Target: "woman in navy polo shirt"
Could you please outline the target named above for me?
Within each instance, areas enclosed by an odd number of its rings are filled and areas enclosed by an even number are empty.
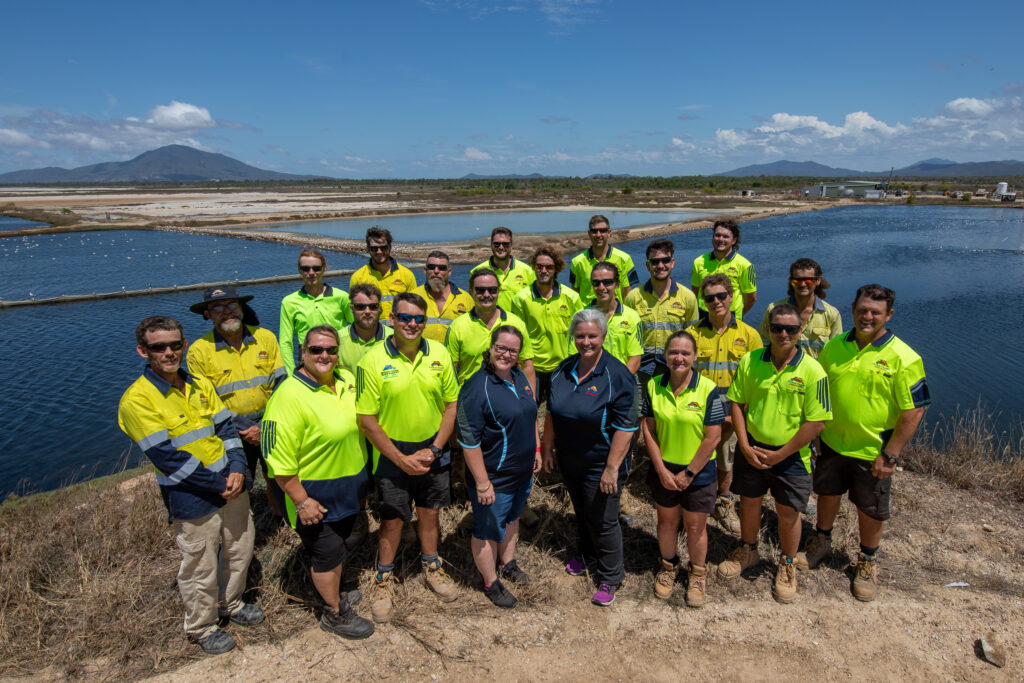
[[[475,563],[482,576],[484,591],[494,604],[503,608],[513,608],[518,601],[501,582],[502,577],[520,584],[528,583],[529,576],[518,567],[514,554],[519,533],[519,516],[532,488],[533,475],[541,466],[539,441],[536,424],[537,408],[533,390],[517,364],[524,339],[522,333],[512,325],[500,325],[492,331],[490,348],[484,352],[482,367],[466,381],[459,394],[457,412],[458,439],[465,453],[467,493],[473,509],[472,551]]]
[[[665,600],[670,597],[680,563],[677,550],[680,509],[685,527],[689,560],[686,605],[699,608],[704,603],[706,591],[707,517],[713,512],[717,496],[717,466],[715,460],[715,449],[721,439],[721,426],[725,420],[725,411],[719,398],[716,384],[693,369],[697,343],[687,331],[677,331],[667,339],[664,350],[669,372],[651,378],[645,388],[647,393],[642,429],[652,465],[648,474],[648,481],[657,510],[657,534],[661,560],[654,587],[655,596]]]
[[[591,602],[604,606],[610,605],[624,576],[621,528],[618,521],[620,495],[629,467],[629,455],[633,434],[637,430],[638,396],[636,381],[629,369],[602,347],[608,330],[605,315],[596,309],[584,309],[574,314],[569,331],[578,351],[553,370],[543,441],[543,466],[550,473],[556,457],[576,515],[579,553],[566,564],[566,572],[575,576],[590,571],[599,583]]]

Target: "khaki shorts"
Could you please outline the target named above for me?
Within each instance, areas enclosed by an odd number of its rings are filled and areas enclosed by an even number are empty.
[[[730,430],[730,436],[716,447],[716,460],[719,471],[731,472],[733,468],[738,441],[735,431]]]

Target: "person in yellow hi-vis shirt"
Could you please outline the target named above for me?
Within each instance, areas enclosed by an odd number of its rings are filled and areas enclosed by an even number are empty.
[[[398,263],[391,255],[393,239],[389,230],[373,226],[366,231],[366,243],[370,258],[369,262],[355,271],[350,278],[350,290],[354,285],[362,283],[372,284],[378,288],[382,295],[382,317],[387,320],[392,308],[392,303],[396,294],[404,292],[410,292],[417,287],[415,276],[408,268]]]
[[[750,311],[757,299],[757,281],[756,272],[752,263],[738,252],[741,241],[739,224],[730,219],[716,220],[713,229],[712,250],[697,257],[693,263],[691,275],[691,285],[694,293],[698,295],[701,282],[711,274],[724,274],[732,281],[734,297],[730,308],[739,320]],[[698,306],[703,311],[708,311],[707,305],[698,297]]]
[[[492,256],[486,261],[474,267],[473,271],[483,268],[490,268],[498,277],[500,288],[498,298],[498,304],[503,310],[511,311],[512,300],[519,291],[527,287],[535,281],[535,274],[532,268],[525,262],[515,259],[512,253],[512,231],[505,227],[498,227],[491,231],[491,240]]]
[[[448,329],[455,319],[465,314],[473,308],[474,302],[468,291],[462,289],[449,281],[453,271],[448,254],[439,250],[429,252],[424,268],[425,283],[411,291],[426,300],[428,318],[423,337],[444,343]]]

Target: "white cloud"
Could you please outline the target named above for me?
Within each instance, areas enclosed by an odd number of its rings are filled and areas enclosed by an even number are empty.
[[[982,117],[987,116],[993,113],[995,108],[991,102],[971,97],[961,97],[948,102],[945,109],[953,116],[968,117]]]
[[[464,159],[470,161],[491,161],[492,157],[490,154],[475,147],[467,147],[464,153]]]
[[[192,130],[208,128],[212,128],[217,125],[207,109],[187,103],[173,101],[168,105],[160,105],[152,109],[148,114],[147,122],[160,128],[171,130]]]
[[[5,146],[21,148],[25,148],[32,147],[45,149],[50,147],[49,143],[41,140],[37,140],[26,134],[20,131],[11,129],[0,129],[0,147]]]

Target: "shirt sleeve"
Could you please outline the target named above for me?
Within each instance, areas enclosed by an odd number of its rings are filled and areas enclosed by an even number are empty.
[[[753,328],[749,328],[747,335],[748,339],[748,353],[757,350],[764,348],[760,335]]]
[[[354,316],[352,312],[350,298],[347,292],[338,289],[339,295],[339,309],[341,325],[335,329],[342,331],[348,325],[354,322]]]
[[[620,275],[620,284],[623,289],[627,287],[635,287],[639,286],[639,279],[632,258],[627,254],[622,261],[622,271]]]
[[[569,286],[575,290],[579,292],[576,281],[577,281],[577,263],[575,259],[573,259],[570,264],[569,282]]]
[[[651,397],[654,391],[655,383],[657,381],[655,377],[652,377],[640,387],[641,395],[641,403],[642,409],[639,417],[655,417],[652,404]]]
[[[903,411],[926,406],[931,403],[930,395],[926,380],[922,359],[918,357],[909,363],[903,363],[895,379],[896,404]]]
[[[479,395],[480,381],[469,381],[462,388],[458,396],[456,420],[456,433],[459,444],[464,448],[481,448],[482,439],[485,425],[484,409],[486,404]]]
[[[444,345],[450,356],[456,368],[456,374],[458,374],[458,369],[462,347],[461,341],[455,322],[446,329]],[[469,313],[464,314],[469,316]]]
[[[212,420],[214,424],[216,436],[222,440],[228,462],[229,473],[244,473],[248,472],[247,461],[239,435],[233,419],[235,414],[225,407],[211,382],[204,381],[207,390],[210,394],[209,405],[214,412]]]
[[[636,356],[642,356],[644,352],[644,349],[642,341],[642,332],[639,319],[628,337],[627,350],[627,354],[629,357]]]
[[[693,288],[699,288],[702,280],[699,264],[702,257],[697,257],[692,264],[691,273],[691,284]]]
[[[726,412],[725,407],[716,391],[713,390],[709,392],[706,402],[704,416],[704,426],[711,426],[724,424],[726,419]]]
[[[804,421],[828,421],[832,419],[830,404],[829,385],[827,376],[823,370],[816,368],[804,393]]]
[[[639,407],[639,391],[635,377],[625,370],[608,379],[615,383],[608,411],[607,423],[616,431],[636,431],[638,427]]]
[[[762,342],[766,345],[769,341],[769,315],[775,304],[769,303],[763,315],[758,329]]]
[[[749,369],[751,354],[748,352],[740,361],[735,375],[726,394],[729,401],[741,404],[748,404],[748,399],[746,386],[746,381],[749,374]]]
[[[751,262],[740,277],[739,286],[741,293],[745,294],[754,293],[757,291],[757,282],[756,273],[754,265]]]
[[[525,324],[522,319],[516,316],[516,322],[515,326],[523,335],[522,347],[519,356],[520,360],[531,360],[534,356],[534,352],[530,336]]]
[[[686,321],[688,326],[695,324],[699,320],[698,305],[696,297],[692,292],[688,291],[685,293],[690,295],[685,297],[686,301],[685,308]]]
[[[442,397],[446,404],[457,401],[460,388],[453,362],[446,364],[441,376],[442,386]]]
[[[406,268],[403,274],[403,279],[406,284],[406,291],[410,292],[418,286],[416,278],[414,274],[410,269]]]
[[[278,340],[279,341],[282,361],[289,375],[294,369],[294,349],[293,345],[294,329],[292,316],[285,299],[281,304]]]
[[[374,366],[371,362],[372,354],[367,354],[360,362],[356,369],[356,413],[364,415],[377,415],[380,411],[380,380],[379,375],[375,370]]]
[[[286,396],[282,395],[270,401],[261,425],[261,450],[270,470],[275,476],[280,475],[288,476],[299,474],[299,457],[305,426],[304,416],[293,401],[285,401]]]
[[[830,333],[829,338],[837,337],[843,333],[841,314],[837,309],[833,308],[830,312],[831,316],[830,325]]]

